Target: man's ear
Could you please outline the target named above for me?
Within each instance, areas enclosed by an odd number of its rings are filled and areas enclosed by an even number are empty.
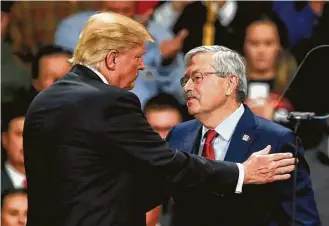
[[[227,83],[227,89],[225,94],[227,95],[225,96],[229,96],[237,89],[238,85],[239,79],[237,75],[233,75],[229,76]]]
[[[41,87],[39,79],[33,79],[31,82],[33,87],[38,91],[41,91]]]
[[[8,27],[10,20],[10,13],[2,12],[1,13],[1,26],[2,32],[7,33],[8,33]],[[1,34],[2,38],[3,37],[7,34]]]
[[[112,51],[109,51],[105,58],[106,63],[106,67],[110,70],[115,70],[116,63],[117,59],[116,59],[118,55],[118,52],[114,50],[110,50]]]

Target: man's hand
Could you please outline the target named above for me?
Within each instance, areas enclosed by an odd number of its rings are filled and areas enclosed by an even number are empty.
[[[258,152],[253,153],[242,165],[244,166],[245,174],[244,180],[244,184],[261,184],[268,183],[281,180],[286,180],[290,178],[290,174],[295,168],[294,164],[295,160],[291,153],[285,153],[269,154],[271,147],[269,144],[266,148]]]

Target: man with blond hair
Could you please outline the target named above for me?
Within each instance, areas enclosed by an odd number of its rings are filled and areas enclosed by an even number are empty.
[[[145,42],[154,40],[141,24],[129,18],[113,13],[99,13],[89,19],[82,32],[72,59],[73,67],[65,77],[37,95],[33,101],[27,113],[24,129],[25,166],[27,175],[29,206],[27,225],[36,226],[74,226],[145,225],[145,213],[164,201],[171,194],[163,192],[168,190],[201,187],[211,191],[231,193],[241,193],[243,184],[264,183],[288,179],[292,170],[294,170],[292,154],[265,155],[269,152],[269,147],[251,156],[248,160],[241,164],[208,160],[202,157],[194,156],[170,149],[167,144],[148,124],[141,110],[138,98],[128,90],[132,89],[139,70],[144,70],[144,65],[142,56],[145,52]]]

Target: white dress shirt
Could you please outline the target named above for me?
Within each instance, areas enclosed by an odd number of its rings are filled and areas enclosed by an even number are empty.
[[[215,130],[218,134],[218,136],[214,139],[212,143],[214,148],[215,155],[215,159],[223,161],[227,152],[229,146],[231,141],[232,136],[235,130],[237,125],[245,110],[243,104],[241,104],[237,110],[236,110],[220,124],[215,128]],[[244,175],[245,173],[242,164],[238,163],[237,163],[239,170],[239,175],[238,182],[236,190],[236,193],[241,193],[244,179]],[[202,151],[204,146],[205,140],[205,135],[206,133],[209,129],[204,126],[202,128],[202,133],[199,151],[199,155],[202,155]],[[237,151],[239,150],[235,150],[233,151]]]
[[[24,181],[26,178],[24,174],[22,174],[15,169],[7,162],[5,162],[4,167],[8,175],[10,180],[12,181],[14,188],[23,188],[24,186]]]

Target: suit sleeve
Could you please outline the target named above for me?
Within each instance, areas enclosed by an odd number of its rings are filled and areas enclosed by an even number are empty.
[[[239,173],[237,164],[228,162],[212,161],[198,156],[194,156],[178,151],[170,149],[168,143],[164,140],[155,132],[151,128],[141,110],[138,98],[130,92],[126,92],[118,98],[115,104],[108,104],[106,111],[106,138],[111,146],[120,151],[120,156],[122,160],[127,162],[128,167],[134,170],[142,170],[145,172],[151,172],[158,177],[163,177],[165,181],[175,188],[185,188],[197,186],[205,186],[210,189],[217,191],[225,190],[234,193],[237,184]]]
[[[297,173],[296,200],[296,204],[295,225],[298,226],[316,226],[321,225],[312,187],[310,176],[310,170],[308,165],[304,157],[304,150],[302,146],[298,144],[297,155],[299,161],[297,165]],[[295,178],[293,173],[290,180],[275,183],[275,191],[280,201],[280,207],[285,214],[282,215],[280,221],[283,222],[283,225],[290,225],[293,215],[292,211],[293,209],[293,181]],[[295,144],[295,136],[292,132],[288,132],[282,136],[280,144],[280,152],[295,152],[296,145]]]

